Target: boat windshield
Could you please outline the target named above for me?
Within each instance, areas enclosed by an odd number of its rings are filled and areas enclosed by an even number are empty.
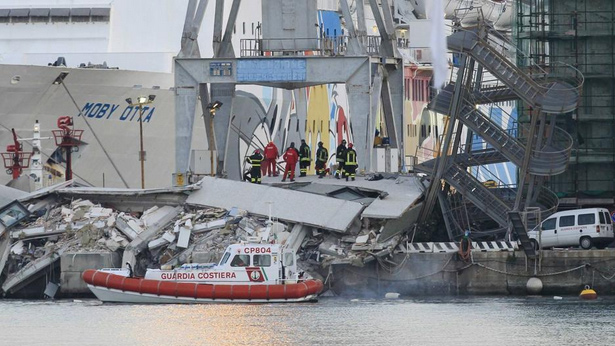
[[[230,252],[225,252],[224,256],[222,258],[219,263],[220,266],[224,265],[228,260],[228,259],[230,256]]]

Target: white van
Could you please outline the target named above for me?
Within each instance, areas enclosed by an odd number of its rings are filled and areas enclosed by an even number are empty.
[[[600,249],[604,248],[615,240],[612,221],[608,210],[604,208],[590,208],[586,209],[581,209],[557,212],[541,223],[542,233],[539,238],[539,229],[537,227],[527,233],[537,249],[540,238],[543,248],[554,247],[579,246],[584,249],[590,249],[593,245]]]

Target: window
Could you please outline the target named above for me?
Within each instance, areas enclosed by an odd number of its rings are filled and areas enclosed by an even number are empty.
[[[605,216],[605,217],[607,224],[612,224],[612,221],[608,213],[606,212],[604,212]]]
[[[592,214],[580,214],[578,217],[578,225],[587,225],[594,224],[595,222],[595,214],[591,213]],[[604,223],[603,215],[601,213],[600,215],[601,223]]]
[[[253,260],[253,265],[256,266],[263,267],[267,267],[271,266],[271,255],[254,255]]]
[[[16,224],[26,218],[29,214],[28,210],[18,201],[13,201],[8,205],[4,207],[0,210],[0,222],[7,228],[12,226]]]
[[[249,266],[250,262],[250,256],[248,255],[235,255],[231,263],[231,267],[245,267]]]
[[[603,213],[602,212],[598,212],[600,221],[600,224],[606,224],[606,220]]]
[[[220,259],[219,265],[223,265],[227,262],[229,257],[230,257],[230,253],[228,252],[226,252],[221,260]]]
[[[553,219],[549,219],[543,222],[542,225],[542,230],[555,230],[556,220],[554,217]]]
[[[561,227],[574,226],[575,224],[575,216],[573,215],[569,215],[571,216],[564,216],[560,217],[559,226]]]

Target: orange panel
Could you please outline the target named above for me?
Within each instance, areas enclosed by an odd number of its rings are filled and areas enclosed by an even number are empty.
[[[269,289],[270,285],[254,285],[250,287],[250,299],[268,299],[268,297]]]
[[[269,299],[285,299],[286,297],[286,286],[289,286],[287,285],[278,284],[274,285],[270,285],[268,286],[269,294]]]
[[[142,279],[131,278],[127,278],[124,282],[122,290],[127,291],[140,293],[140,286]]]
[[[83,272],[82,275],[83,280],[88,284],[92,284],[93,280],[93,277],[96,272],[97,271],[93,270],[90,269]]]
[[[107,285],[107,279],[109,275],[108,273],[99,272],[95,272],[92,277],[92,285],[106,287]]]
[[[149,280],[145,280],[145,279],[141,281],[140,292],[143,293],[158,295],[158,286],[160,282],[161,281]]]
[[[177,296],[195,298],[196,296],[196,284],[194,283],[178,283],[177,286]]]
[[[106,285],[107,288],[110,288],[122,290],[123,288],[123,284],[126,277],[118,275],[109,274],[108,277]]]
[[[213,298],[214,292],[214,285],[208,284],[198,284],[196,290],[197,294],[197,298],[202,298],[209,299]]]
[[[176,294],[177,282],[175,282],[161,281],[158,287],[158,295],[176,296]]]
[[[250,285],[234,285],[233,288],[232,293],[233,299],[250,299],[250,289],[251,289]]]
[[[215,285],[214,298],[217,299],[232,299],[232,285]]]

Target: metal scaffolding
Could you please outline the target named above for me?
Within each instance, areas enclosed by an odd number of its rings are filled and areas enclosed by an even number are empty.
[[[558,118],[558,125],[570,133],[574,139],[574,143],[569,167],[564,173],[550,178],[549,183],[550,187],[560,198],[560,207],[568,208],[580,206],[612,206],[615,202],[615,84],[615,0],[525,0],[516,2],[516,9],[513,32],[518,47],[527,54],[533,63],[546,66],[561,62],[572,65],[584,75],[585,79],[578,109]],[[519,101],[519,114],[527,115],[531,111],[529,106]]]

